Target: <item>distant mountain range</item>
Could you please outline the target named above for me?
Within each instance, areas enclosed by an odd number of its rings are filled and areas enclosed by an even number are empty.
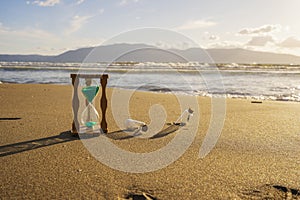
[[[263,52],[254,51],[242,49],[208,49],[204,50],[199,48],[192,48],[184,50],[174,49],[163,50],[153,46],[142,44],[114,44],[112,45],[102,46],[96,47],[82,48],[75,50],[67,51],[61,54],[53,56],[33,55],[8,55],[0,54],[0,61],[13,62],[11,61],[26,62],[84,62],[82,61],[91,62],[122,62],[126,61],[141,62],[174,62],[195,61],[206,63],[216,62],[214,63],[247,63],[276,64],[300,64],[300,56],[296,56],[287,54],[282,54]]]

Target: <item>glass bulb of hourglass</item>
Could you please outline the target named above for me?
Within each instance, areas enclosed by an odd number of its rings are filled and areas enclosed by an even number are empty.
[[[82,92],[84,95],[88,103],[88,104],[84,110],[81,115],[81,124],[88,128],[93,129],[94,129],[95,126],[99,124],[99,117],[98,113],[93,104],[93,101],[99,90],[99,86],[87,86],[83,88],[82,87]]]
[[[89,128],[93,128],[95,125],[99,124],[99,116],[97,111],[94,106],[90,103],[88,105],[82,113],[81,118],[81,123],[87,127]]]

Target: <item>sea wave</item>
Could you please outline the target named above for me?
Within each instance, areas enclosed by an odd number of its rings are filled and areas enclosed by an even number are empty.
[[[153,92],[172,93],[202,96],[224,96],[232,98],[247,98],[266,100],[295,101],[300,102],[300,65],[282,65],[234,64],[214,64],[194,62],[180,63],[155,63],[151,62],[141,63],[132,62],[104,63],[56,63],[34,62],[0,62],[0,82],[27,83],[58,84],[71,84],[70,73],[109,73],[108,87],[115,87],[127,89],[134,89]],[[207,80],[217,83],[221,81],[224,88],[213,87],[207,88],[206,83]],[[219,69],[219,75],[215,77],[216,69]],[[204,73],[207,79],[205,81],[202,76]]]
[[[251,72],[260,71],[273,71],[278,72],[287,71],[291,72],[296,71],[300,72],[300,65],[287,65],[265,64],[266,65],[258,64],[238,64],[234,63],[228,64],[217,64],[194,62],[184,62],[186,63],[178,62],[167,62],[163,63],[149,62],[140,63],[134,62],[101,63],[62,63],[40,62],[0,62],[0,67],[3,69],[11,69],[50,70],[97,70],[101,69],[106,70],[138,70],[142,71],[153,70],[191,70],[211,70],[212,68],[216,68],[220,70],[239,71],[247,71]]]

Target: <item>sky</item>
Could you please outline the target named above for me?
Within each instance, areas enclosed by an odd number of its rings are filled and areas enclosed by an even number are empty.
[[[300,0],[189,0],[174,0],[170,1],[164,0],[8,0],[2,0],[0,4],[0,54],[31,54],[56,55],[69,50],[100,45],[114,37],[127,31],[149,27],[153,27],[177,32],[191,39],[198,45],[204,48],[241,48],[253,50],[300,55],[300,15],[299,11],[300,5]],[[174,41],[174,46],[164,46],[170,48],[189,48]]]

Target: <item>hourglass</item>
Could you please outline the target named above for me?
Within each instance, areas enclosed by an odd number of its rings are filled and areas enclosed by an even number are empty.
[[[106,88],[108,76],[107,74],[69,74],[72,79],[73,91],[74,89],[72,101],[73,117],[72,129],[71,131],[73,135],[78,136],[78,133],[97,133],[101,132],[106,133],[108,132],[106,118],[107,101],[106,94]],[[100,86],[102,91],[101,96],[99,103],[101,110],[101,121],[99,115],[95,107],[95,98],[100,90]],[[83,85],[80,84],[82,79],[85,80]],[[81,100],[84,99],[85,103]],[[84,98],[79,98],[81,96]]]
[[[98,128],[99,128],[99,115],[93,104],[93,101],[99,90],[99,86],[95,85],[90,85],[82,88],[82,90],[81,90],[87,101],[87,105],[81,115],[81,124],[87,128],[88,129],[94,130]]]

